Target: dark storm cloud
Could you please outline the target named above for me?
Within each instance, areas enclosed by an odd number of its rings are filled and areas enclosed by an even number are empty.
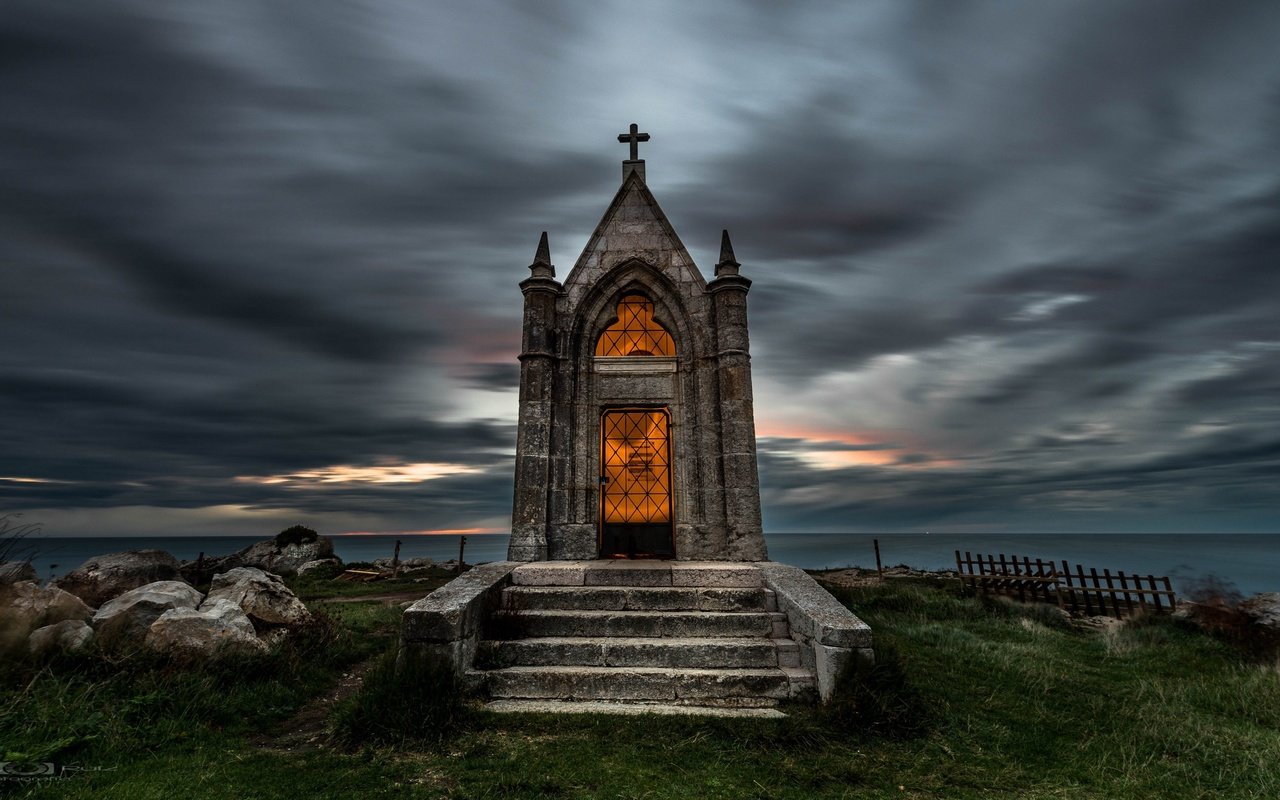
[[[721,227],[730,228],[750,293],[758,420],[762,427],[811,433],[761,438],[761,472],[770,527],[835,530],[952,525],[1055,527],[1155,526],[1202,508],[1241,528],[1274,527],[1280,294],[1280,8],[1270,3],[908,3],[794,6],[711,2],[693,8],[481,2],[447,13],[431,5],[17,2],[0,21],[0,483],[0,508],[68,509],[248,507],[367,514],[368,524],[402,529],[499,519],[509,511],[522,277],[540,230],[547,230],[562,278],[615,188],[622,152],[610,138],[633,118],[652,131],[650,185],[707,274]],[[402,483],[260,479],[401,464],[449,465],[449,475]],[[863,466],[829,469],[842,452]]]
[[[519,388],[520,370],[519,365],[514,363],[507,364],[493,363],[467,365],[463,370],[463,379],[467,385],[475,388],[498,391],[503,390],[515,390]]]

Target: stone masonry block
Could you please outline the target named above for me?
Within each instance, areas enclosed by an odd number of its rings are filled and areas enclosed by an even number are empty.
[[[815,657],[815,666],[814,671],[819,695],[824,702],[830,698],[835,688],[837,677],[840,671],[857,652],[856,649],[816,644],[814,653]]]
[[[707,611],[776,611],[776,604],[770,591],[759,589],[735,588],[709,588],[698,590],[698,610]]]
[[[610,586],[671,586],[671,566],[665,562],[627,561],[594,562],[586,568],[584,580],[585,585]]]
[[[696,589],[690,588],[644,587],[630,587],[623,590],[624,608],[628,610],[643,611],[677,611],[696,610],[700,608],[699,595]]]
[[[836,647],[870,647],[872,643],[871,628],[841,604],[804,571],[792,566],[773,562],[764,562],[760,564],[767,586],[776,593],[779,609],[784,612],[793,632],[814,640],[815,644],[823,644]]]
[[[796,668],[801,667],[800,647],[795,641],[788,639],[775,639],[778,666],[786,668]]]
[[[408,642],[447,642],[475,637],[480,630],[491,592],[500,590],[507,582],[512,571],[518,566],[516,562],[495,562],[474,567],[410,606],[403,615],[402,638]]]
[[[763,578],[758,568],[748,565],[720,562],[680,562],[671,565],[671,582],[673,586],[713,587],[718,588],[755,588],[763,586]]]
[[[523,564],[511,574],[511,583],[518,586],[583,586],[585,568],[582,562],[571,561],[549,561]]]

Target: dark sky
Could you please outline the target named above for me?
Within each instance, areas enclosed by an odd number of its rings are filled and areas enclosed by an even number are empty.
[[[298,521],[326,532],[505,529],[509,520],[522,280],[543,229],[563,277],[617,187],[626,150],[614,137],[634,120],[654,137],[643,149],[650,186],[706,275],[726,226],[748,277],[766,530],[1280,531],[1280,2],[667,2],[64,2],[18,0],[0,18],[0,510],[20,511],[52,534],[267,534]]]

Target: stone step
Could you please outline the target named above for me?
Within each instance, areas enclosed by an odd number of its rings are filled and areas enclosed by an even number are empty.
[[[476,658],[477,667],[492,668],[516,666],[600,666],[622,667],[765,668],[799,666],[799,646],[791,639],[741,638],[628,638],[545,637],[514,640],[481,642]]]
[[[680,637],[730,638],[743,637],[790,638],[785,615],[779,612],[630,611],[593,610],[531,610],[514,612],[501,611],[494,614],[491,628],[505,632],[499,637],[506,640],[530,637]]]
[[[812,673],[798,668],[742,669],[643,668],[575,666],[519,666],[492,670],[473,670],[466,673],[470,685],[496,699],[609,700],[636,700],[670,702],[687,701],[697,705],[709,700],[725,701],[744,706],[764,706],[789,697],[815,684]]]
[[[684,705],[660,703],[594,700],[589,701],[538,700],[505,699],[492,701],[484,705],[486,710],[498,713],[598,714],[623,715],[666,715],[779,719],[787,715],[773,707],[745,707],[702,705]]]
[[[513,585],[536,586],[625,586],[735,588],[760,588],[764,586],[763,576],[759,568],[749,563],[735,562],[693,562],[646,560],[597,560],[593,561],[548,561],[523,564],[510,574]]]
[[[640,610],[665,611],[778,611],[776,597],[770,589],[757,588],[643,587],[597,586],[568,587],[564,586],[532,586],[518,585],[503,589],[502,608],[509,610]]]

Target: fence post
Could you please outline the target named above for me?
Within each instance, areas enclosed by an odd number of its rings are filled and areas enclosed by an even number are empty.
[[[878,577],[883,580],[883,568],[882,568],[880,551],[878,539],[873,539],[873,543],[875,555]]]
[[[1082,565],[1076,564],[1077,575],[1080,586],[1085,602],[1087,615],[1094,616],[1093,604],[1088,582],[1084,573]]]

